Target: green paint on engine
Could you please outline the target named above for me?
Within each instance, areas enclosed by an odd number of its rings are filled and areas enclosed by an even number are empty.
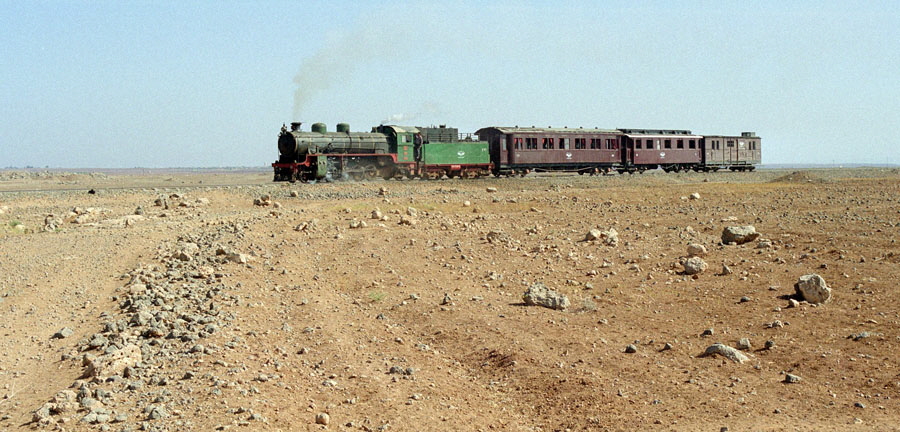
[[[424,153],[424,163],[431,165],[483,164],[490,164],[490,159],[488,143],[479,141],[473,142],[462,142],[433,142],[423,145]]]

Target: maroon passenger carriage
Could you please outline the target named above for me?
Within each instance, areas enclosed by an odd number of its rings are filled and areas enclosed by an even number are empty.
[[[702,159],[702,144],[703,136],[691,134],[690,130],[659,130],[637,129],[618,129],[622,132],[624,141],[623,166],[618,172],[641,172],[659,167],[668,172],[686,171],[692,169],[697,169]]]
[[[592,174],[612,171],[622,164],[621,142],[621,134],[618,130],[607,129],[512,127],[495,127],[480,128],[476,133],[482,140],[489,142],[492,163],[495,175],[524,175],[530,172],[551,171],[566,171]]]

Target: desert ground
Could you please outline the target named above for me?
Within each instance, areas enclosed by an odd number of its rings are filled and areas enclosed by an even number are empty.
[[[305,430],[390,431],[640,431],[900,430],[900,169],[871,168],[597,176],[535,176],[495,179],[304,184],[273,183],[269,172],[0,172],[0,430],[122,431]],[[794,290],[799,277],[820,274],[830,289],[830,301],[812,301]],[[722,243],[726,227],[750,225],[760,234],[751,241]],[[523,293],[541,286],[548,288],[556,308],[528,304]],[[689,244],[703,266],[686,271]],[[728,356],[704,353],[718,342]]]

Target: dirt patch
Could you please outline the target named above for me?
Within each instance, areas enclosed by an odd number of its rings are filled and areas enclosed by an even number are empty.
[[[76,177],[73,190],[11,191],[0,194],[0,372],[0,429],[131,430],[325,430],[355,430],[741,430],[889,430],[900,421],[900,363],[893,354],[900,349],[900,326],[896,240],[900,235],[896,201],[900,177],[850,171],[808,174],[762,172],[598,177],[556,176],[503,179],[272,185],[268,174],[111,175],[94,195],[85,192],[97,179]],[[794,282],[810,272],[823,276],[834,297],[826,304],[794,303]],[[537,282],[570,299],[564,311],[524,304],[523,292]],[[744,245],[721,245],[721,231],[728,225],[753,225],[762,237]],[[688,244],[702,244],[708,268],[694,275],[683,274]],[[703,354],[716,343],[741,349],[743,363]],[[591,231],[615,229],[617,241],[587,240]],[[41,179],[23,179],[20,187],[29,190],[52,186]],[[271,205],[253,205],[266,194]]]
[[[788,174],[782,175],[769,181],[773,183],[822,183],[828,180],[806,171],[795,171]]]

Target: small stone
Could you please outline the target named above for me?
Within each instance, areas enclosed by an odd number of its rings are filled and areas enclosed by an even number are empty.
[[[710,336],[714,335],[714,329],[712,328],[707,328],[709,329],[705,329],[701,334],[701,336]]]
[[[661,351],[666,351],[671,350],[673,349],[673,345],[670,343],[666,343],[663,347]]]
[[[738,363],[743,363],[749,360],[747,356],[738,350],[734,348],[720,343],[716,343],[708,347],[701,356],[720,355],[728,359]]]
[[[637,348],[634,344],[630,344],[626,346],[625,351],[627,353],[635,353],[637,352]]]
[[[786,373],[783,382],[786,383],[799,383],[802,379],[801,377],[788,373]]]
[[[730,267],[725,264],[723,264],[722,269],[720,273],[722,275],[729,275],[733,273],[733,272]]]
[[[747,296],[743,296],[739,299],[739,303],[743,303],[750,302],[751,300],[751,298]]]
[[[52,337],[52,338],[59,339],[67,338],[67,337],[71,336],[74,332],[71,328],[67,327],[65,327],[56,332]]]
[[[752,348],[749,338],[742,338],[738,341],[737,348],[743,351],[750,351]]]
[[[315,420],[316,424],[326,425],[327,426],[330,422],[330,418],[329,414],[325,413],[319,413],[318,415],[317,413]]]
[[[448,305],[452,303],[452,300],[449,294],[447,293],[445,293],[445,294],[440,304],[440,305],[444,306]]]
[[[764,345],[765,349],[767,350],[771,349],[775,347],[775,342],[771,340],[767,340]]]
[[[700,199],[700,194],[696,192],[693,193],[689,195],[689,197],[690,200],[696,200]]]
[[[689,257],[698,256],[705,256],[707,253],[707,249],[703,244],[692,243],[687,246],[687,252]]]
[[[603,231],[599,229],[591,229],[585,236],[584,241],[599,241],[609,246],[616,246],[619,240],[617,231],[613,228],[611,228],[607,231]]]
[[[168,411],[162,406],[152,406],[149,411],[148,415],[148,419],[153,420],[165,418],[169,416]]]

